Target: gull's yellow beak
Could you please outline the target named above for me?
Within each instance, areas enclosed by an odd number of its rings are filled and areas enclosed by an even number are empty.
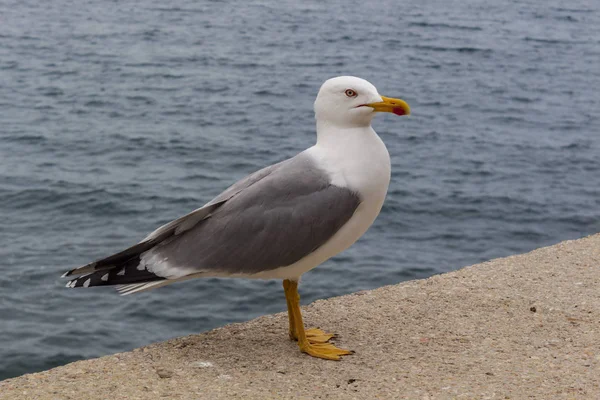
[[[411,113],[409,105],[405,101],[400,99],[392,98],[381,96],[383,101],[374,103],[366,104],[368,106],[373,108],[377,112],[388,112],[393,113],[400,116],[404,115],[408,115]]]

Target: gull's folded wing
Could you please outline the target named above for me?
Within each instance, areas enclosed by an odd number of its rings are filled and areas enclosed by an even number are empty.
[[[296,157],[262,170],[235,184],[201,209],[157,229],[142,242],[122,252],[90,265],[71,271],[70,274],[93,273],[71,281],[68,287],[108,285],[129,285],[124,291],[131,292],[169,283],[156,281],[185,279],[195,275],[211,276],[250,275],[291,265],[313,252],[329,240],[352,216],[360,203],[360,197],[349,189],[332,185],[327,174],[316,166],[308,155],[302,153]]]

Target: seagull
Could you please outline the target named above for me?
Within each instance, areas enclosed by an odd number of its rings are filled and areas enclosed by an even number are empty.
[[[328,80],[321,86],[314,104],[317,137],[316,144],[293,157],[262,169],[238,181],[204,206],[158,228],[140,242],[118,253],[67,272],[62,277],[74,277],[65,285],[70,288],[115,285],[120,294],[127,295],[194,278],[213,277],[230,277],[272,279],[282,279],[287,304],[290,339],[296,340],[301,352],[323,359],[337,360],[353,351],[336,347],[330,340],[336,336],[316,328],[305,329],[301,314],[298,284],[302,275],[349,247],[363,235],[378,216],[385,199],[390,180],[391,166],[389,154],[383,142],[371,126],[371,121],[377,112],[387,112],[399,115],[410,115],[410,106],[404,100],[381,96],[372,84],[360,78],[349,76],[340,76]]]

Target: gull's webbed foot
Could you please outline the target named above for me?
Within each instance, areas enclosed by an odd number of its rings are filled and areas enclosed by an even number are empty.
[[[306,337],[311,344],[320,343],[326,343],[331,339],[337,336],[334,334],[325,332],[320,329],[316,328],[310,328],[305,331]]]
[[[355,352],[348,350],[339,348],[334,345],[330,343],[314,343],[307,342],[303,343],[298,343],[301,351],[314,357],[331,360],[340,360],[342,355],[349,355]]]

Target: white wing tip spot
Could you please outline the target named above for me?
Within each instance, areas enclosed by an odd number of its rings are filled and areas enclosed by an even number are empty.
[[[107,273],[105,274],[101,277],[102,282],[103,281],[108,281],[109,273]]]
[[[83,287],[89,287],[89,286],[91,282],[91,278],[89,278],[83,283]]]
[[[126,275],[125,274],[125,268],[122,268],[117,274],[117,275],[122,276]]]

